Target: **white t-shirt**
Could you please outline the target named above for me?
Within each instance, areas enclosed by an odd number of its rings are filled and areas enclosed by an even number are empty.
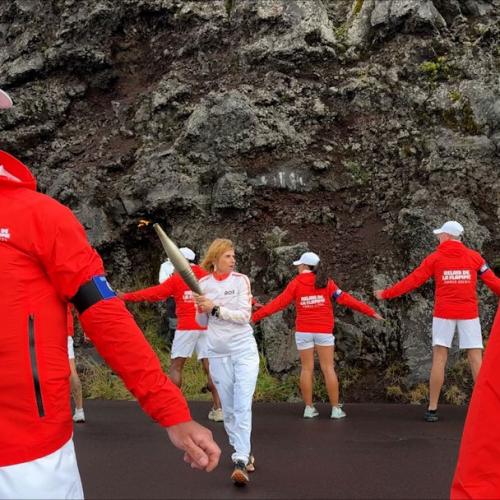
[[[168,259],[164,262],[163,262],[160,268],[159,275],[159,281],[160,285],[162,283],[173,274],[174,270],[175,270],[173,265],[169,259]]]
[[[200,287],[204,295],[220,307],[219,318],[209,315],[196,315],[203,325],[208,319],[207,332],[207,349],[209,357],[220,357],[237,355],[257,348],[252,328],[249,323],[251,318],[251,304],[252,298],[250,284],[248,277],[239,273],[233,272],[223,280],[219,281],[211,274],[200,280]]]

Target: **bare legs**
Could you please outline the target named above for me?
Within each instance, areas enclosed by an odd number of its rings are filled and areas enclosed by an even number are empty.
[[[448,353],[448,348],[443,346],[435,345],[433,348],[433,355],[429,386],[429,403],[428,410],[436,410],[442,386],[444,382],[444,376]]]
[[[184,365],[187,359],[182,357],[172,358],[169,370],[169,377],[172,381],[177,387],[181,388],[182,384],[182,373]]]
[[[448,348],[443,346],[435,345],[433,348],[433,357],[430,377],[429,388],[430,395],[429,400],[429,410],[436,410],[441,390],[444,382],[445,370],[448,354]],[[467,349],[468,360],[474,381],[475,381],[479,372],[482,362],[482,349],[476,348],[472,349]]]
[[[75,402],[75,409],[79,410],[83,408],[83,401],[81,381],[80,380],[76,369],[75,358],[69,358],[70,372],[70,384],[72,396]]]
[[[180,357],[176,357],[178,358],[171,359],[171,363],[169,371],[169,377],[175,385],[181,388],[182,384],[182,372],[187,358]],[[216,409],[221,408],[220,398],[214,385],[211,379],[209,372],[209,366],[208,359],[202,359],[201,361],[204,370],[207,376],[208,383],[208,387],[212,395],[213,403],[213,407]]]
[[[474,382],[476,381],[482,362],[482,349],[476,348],[467,350],[468,360],[471,370]]]
[[[323,374],[331,406],[337,406],[339,402],[339,382],[334,367],[334,346],[315,346],[318,354],[321,370]]]
[[[215,386],[211,378],[209,371],[209,359],[205,358],[201,360],[203,368],[207,376],[208,385],[208,389],[209,389],[212,395],[213,403],[213,409],[217,409],[221,408],[221,403],[219,395]]]
[[[321,369],[323,374],[330,402],[332,406],[337,406],[339,401],[339,383],[334,368],[334,346],[315,346],[317,351]],[[313,390],[314,368],[314,348],[299,351],[301,363],[300,386],[302,397],[306,406],[313,406]]]

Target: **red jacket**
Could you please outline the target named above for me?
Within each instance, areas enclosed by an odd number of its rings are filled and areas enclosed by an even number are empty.
[[[500,409],[500,309],[499,307],[488,342],[483,361],[473,392],[466,420],[455,474],[452,486],[451,499],[500,499],[500,427],[499,423]]]
[[[376,312],[369,306],[339,289],[333,281],[329,280],[326,288],[320,289],[315,289],[315,275],[310,272],[300,274],[293,279],[281,294],[253,314],[252,320],[256,322],[287,307],[290,303],[295,302],[296,312],[296,332],[332,334],[334,323],[334,318],[332,302],[332,297],[339,303],[369,316],[375,316]]]
[[[74,335],[74,319],[73,315],[72,306],[68,304],[67,311],[67,335],[73,337]]]
[[[500,279],[496,277],[479,253],[468,248],[458,240],[449,240],[439,245],[436,251],[429,255],[418,268],[405,278],[391,287],[383,291],[382,298],[387,299],[394,298],[409,292],[419,287],[431,277],[435,279],[435,301],[434,316],[447,319],[472,319],[479,316],[476,286],[478,274],[488,287],[496,294],[500,296]]]
[[[0,151],[0,162],[19,182],[0,175],[0,275],[2,279],[0,290],[0,315],[2,323],[0,330],[0,467],[33,460],[54,452],[70,439],[72,431],[69,382],[67,304],[79,288],[93,277],[104,274],[103,264],[98,254],[90,247],[83,229],[71,211],[51,198],[36,192],[35,179],[22,163],[6,153]],[[82,326],[102,356],[121,377],[147,413],[164,426],[191,420],[187,405],[178,388],[163,374],[159,361],[121,300],[110,298],[96,303],[79,315]]]
[[[195,321],[196,309],[193,294],[182,278],[179,273],[175,273],[162,283],[158,285],[137,291],[124,294],[123,300],[133,302],[147,301],[148,302],[156,302],[164,300],[170,297],[174,298],[176,306],[177,326],[177,330],[206,330],[206,327],[201,326]],[[208,274],[204,269],[197,265],[191,265],[193,271],[198,280]]]

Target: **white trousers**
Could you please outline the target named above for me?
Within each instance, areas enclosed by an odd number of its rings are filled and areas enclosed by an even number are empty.
[[[70,499],[83,500],[84,496],[74,448],[73,440],[71,438],[63,447],[49,455],[32,461],[0,468],[0,499],[14,499],[19,500],[30,499],[55,499]]]
[[[251,450],[252,402],[259,370],[259,356],[255,345],[246,353],[236,356],[209,358],[209,368],[211,376],[219,394],[224,415],[224,426],[229,438],[229,442],[235,451],[232,455],[233,462],[240,460],[247,464]]]

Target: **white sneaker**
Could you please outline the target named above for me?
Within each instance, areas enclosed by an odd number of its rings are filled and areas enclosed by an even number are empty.
[[[304,411],[303,418],[314,418],[318,416],[320,414],[319,413],[314,406],[310,406],[306,405]]]
[[[215,422],[222,422],[224,421],[224,417],[222,408],[214,409],[214,408],[209,412],[208,417],[208,419]]]
[[[340,419],[346,417],[346,413],[341,409],[341,405],[337,405],[339,406],[333,406],[332,409],[330,418],[335,419]]]
[[[76,423],[85,423],[85,417],[83,408],[79,409],[76,409],[74,414],[73,417],[73,421]]]

